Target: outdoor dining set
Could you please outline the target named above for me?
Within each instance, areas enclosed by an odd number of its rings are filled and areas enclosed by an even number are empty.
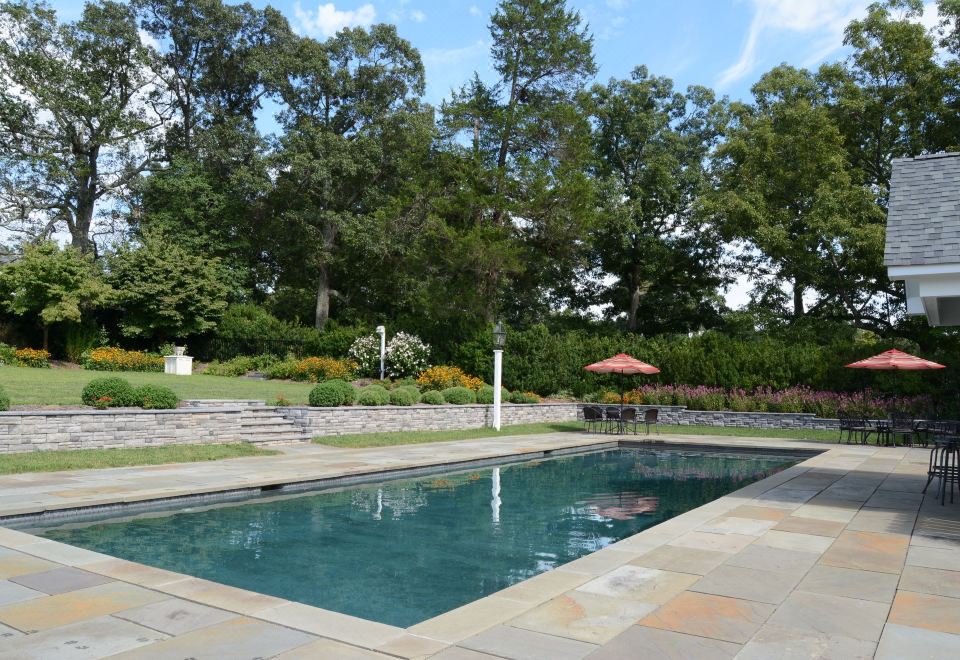
[[[633,406],[607,405],[584,405],[582,409],[583,420],[586,431],[624,434],[630,431],[637,433],[640,427],[645,427],[647,435],[653,427],[659,434],[659,411],[655,408],[647,408],[643,410]]]

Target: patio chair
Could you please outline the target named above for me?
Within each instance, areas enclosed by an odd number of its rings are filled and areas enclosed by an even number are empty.
[[[602,409],[596,406],[583,406],[583,419],[586,431],[591,432],[591,429],[602,427],[604,423],[604,417]]]
[[[923,491],[924,495],[935,477],[939,479],[937,494],[941,501],[941,505],[945,504],[946,492],[949,488],[951,504],[954,500],[954,488],[955,484],[960,490],[960,439],[955,434],[934,436],[928,467],[928,479]]]
[[[620,417],[620,428],[625,431],[628,426],[632,426],[633,433],[636,434],[639,422],[638,419],[638,412],[636,408],[630,407],[623,410]]]
[[[843,439],[843,433],[846,432],[846,441],[849,445],[855,438],[859,439],[860,444],[865,444],[867,435],[871,432],[875,431],[865,419],[855,417],[846,412],[841,412],[837,414],[840,421],[840,436],[838,443]]]
[[[897,437],[903,437],[905,445],[913,446],[913,440],[917,435],[915,421],[911,415],[905,413],[895,412],[890,414],[890,423],[886,434],[888,439],[895,446]]]
[[[643,421],[646,427],[646,432],[649,436],[651,426],[655,427],[657,434],[659,434],[658,409],[653,408],[645,410]]]
[[[604,410],[604,415],[606,422],[605,432],[611,432],[611,428],[615,429],[615,432],[619,432],[621,425],[621,420],[620,416],[621,410],[619,406],[607,406]]]

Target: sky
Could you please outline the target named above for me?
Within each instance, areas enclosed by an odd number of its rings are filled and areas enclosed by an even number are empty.
[[[672,78],[680,91],[691,85],[704,85],[732,99],[750,100],[750,89],[762,73],[783,62],[807,68],[844,58],[849,52],[843,45],[843,30],[850,21],[863,16],[871,0],[569,0],[569,6],[580,12],[595,37],[594,52],[599,71],[597,81],[628,76],[637,65],[646,65],[651,74]],[[426,100],[436,106],[477,71],[483,79],[493,80],[494,73],[490,65],[489,17],[498,5],[497,0],[275,0],[249,0],[258,8],[270,4],[287,16],[294,31],[323,40],[343,28],[387,22],[397,25],[398,33],[420,51],[425,65],[427,83]],[[52,0],[62,20],[77,18],[83,5],[75,0]],[[726,293],[728,304],[737,308],[746,302],[749,285],[742,279]],[[930,26],[937,22],[934,1],[928,0],[922,21]]]

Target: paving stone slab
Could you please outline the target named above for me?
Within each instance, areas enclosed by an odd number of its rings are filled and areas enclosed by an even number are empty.
[[[113,616],[171,635],[180,635],[193,630],[222,622],[239,615],[177,598],[171,598],[139,607],[116,612]]]
[[[772,529],[776,531],[780,531],[822,536],[829,537],[836,537],[842,532],[845,527],[845,523],[813,518],[808,518],[796,516],[790,516],[780,521]]]
[[[919,566],[906,565],[900,578],[899,588],[906,591],[944,596],[952,598],[960,598],[960,572],[944,570]]]
[[[822,553],[834,542],[833,538],[807,534],[772,530],[757,539],[756,544],[764,546],[803,552]]]
[[[376,647],[375,651],[386,653],[390,655],[408,659],[416,659],[429,657],[448,647],[446,643],[420,636],[405,634]]]
[[[920,566],[930,568],[935,568],[943,570],[960,571],[960,553],[956,549],[938,548],[934,548],[922,546],[910,546],[906,559],[906,564],[910,566]]]
[[[589,656],[589,660],[626,660],[640,658],[655,658],[659,660],[728,660],[735,657],[742,647],[738,644],[713,639],[642,626],[633,626]]]
[[[747,568],[725,564],[713,570],[690,587],[690,591],[726,596],[776,605],[782,602],[793,590],[801,579],[802,574],[792,571],[768,571],[755,568]]]
[[[394,656],[387,655],[328,639],[321,639],[274,656],[274,660],[319,660],[328,658],[339,660],[388,660]]]
[[[203,628],[144,647],[113,656],[112,660],[182,660],[186,658],[193,660],[250,660],[271,657],[306,644],[317,639],[305,633],[254,619],[240,617],[209,627]]]
[[[750,536],[760,536],[774,526],[777,522],[770,520],[762,520],[732,516],[722,516],[711,521],[697,528],[698,531],[720,534],[728,534],[732,533]]]
[[[777,522],[788,516],[789,512],[780,508],[749,505],[742,505],[729,511],[727,515],[742,518],[751,518],[759,520],[768,520]]]
[[[880,660],[902,660],[907,657],[913,660],[939,660],[955,657],[960,653],[960,636],[918,628],[889,623],[885,627],[876,652],[875,659]]]
[[[512,660],[539,660],[543,658],[554,660],[581,660],[597,649],[597,645],[508,626],[498,626],[460,642],[458,646]]]
[[[665,570],[699,575],[703,575],[722,563],[733,555],[732,553],[696,548],[691,548],[667,544],[649,552],[630,562],[630,564]]]
[[[48,561],[19,552],[11,552],[11,553],[0,556],[0,579],[8,579],[12,577],[54,569],[60,567],[56,563]]]
[[[80,622],[17,638],[15,645],[6,646],[0,643],[0,660],[23,660],[27,658],[77,660],[105,657],[167,639],[166,635],[131,623],[106,616]]]
[[[819,554],[754,544],[726,560],[725,564],[747,568],[754,568],[767,571],[778,571],[794,573],[801,577],[816,563],[820,556]]]
[[[114,581],[110,578],[71,567],[61,567],[47,571],[23,575],[11,578],[12,581],[29,588],[51,595],[58,594],[108,583]]]
[[[925,496],[920,493],[896,492],[886,492],[879,490],[863,504],[865,508],[878,508],[884,510],[901,510],[915,512],[918,510]],[[889,477],[883,482],[886,483],[890,479]]]
[[[450,647],[433,656],[432,660],[498,660],[496,656],[491,655],[468,649],[459,647]]]
[[[746,644],[737,656],[737,660],[768,660],[772,658],[779,660],[807,660],[813,658],[824,660],[871,660],[877,647],[876,643],[835,634],[826,635],[803,629],[796,629],[768,623]]]
[[[888,604],[892,602],[898,585],[898,575],[821,565],[813,567],[797,587],[799,591],[839,596]]]
[[[684,573],[677,573],[637,566],[628,565],[619,567],[608,573],[578,587],[577,591],[630,600],[658,604],[662,604],[699,580],[697,576]]]
[[[824,554],[820,561],[825,565],[899,574],[906,558],[909,539],[899,534],[885,534],[870,532],[844,531]]]
[[[662,606],[658,610],[639,621],[640,625],[742,644],[749,640],[772,613],[775,608],[771,605],[738,599],[691,592],[685,592]]]
[[[770,618],[769,623],[780,627],[807,631],[816,635],[837,635],[870,642],[878,641],[889,610],[889,605],[874,602],[836,596],[801,592],[796,591],[787,598]]]
[[[685,534],[672,541],[670,545],[706,550],[734,553],[741,550],[756,540],[756,537],[737,534],[715,534],[698,531],[693,531]]]
[[[29,588],[8,580],[0,580],[0,606],[21,602],[45,596],[46,594]]]
[[[889,621],[896,624],[958,635],[960,631],[960,600],[937,595],[923,594],[899,590],[896,595],[889,616]]]
[[[865,508],[860,510],[847,526],[846,530],[876,532],[890,534],[899,534],[909,537],[914,527],[916,516],[916,511],[890,511],[882,509],[869,509]]]
[[[632,601],[578,591],[571,591],[509,621],[508,625],[597,644],[608,642],[657,608],[657,604]]]
[[[113,582],[105,584],[0,607],[0,622],[26,632],[47,630],[121,611],[152,602],[167,599],[165,595],[120,582]]]

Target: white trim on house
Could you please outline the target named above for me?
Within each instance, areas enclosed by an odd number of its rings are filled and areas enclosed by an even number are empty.
[[[888,267],[888,275],[891,280],[902,280],[905,284],[907,303],[907,313],[911,315],[925,315],[931,326],[946,326],[960,325],[960,262],[949,264],[932,264]]]

